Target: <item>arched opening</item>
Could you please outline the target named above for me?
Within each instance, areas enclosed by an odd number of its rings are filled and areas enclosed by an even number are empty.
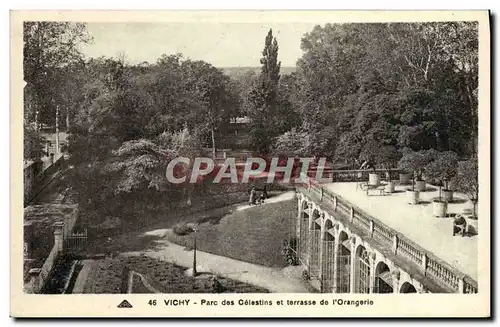
[[[299,232],[299,240],[298,244],[299,254],[299,259],[306,268],[309,264],[308,259],[309,259],[308,252],[308,246],[309,224],[309,207],[307,202],[303,201],[301,205],[300,211]]]
[[[356,274],[355,293],[370,293],[370,262],[368,252],[364,246],[359,246],[356,251],[356,270],[355,268]]]
[[[379,262],[375,269],[375,284],[374,293],[393,293],[393,284],[392,275],[389,267],[383,262]]]
[[[322,281],[321,286],[322,292],[327,293],[331,293],[333,290],[335,253],[335,241],[333,225],[332,221],[328,218],[325,222],[323,238],[323,257],[321,261],[322,263]]]
[[[321,226],[320,213],[316,210],[314,210],[312,216],[312,222],[310,232],[309,240],[310,244],[309,249],[310,262],[309,269],[310,276],[315,278],[319,278],[320,266],[320,260],[321,238]]]
[[[416,289],[415,288],[411,283],[407,282],[404,282],[400,289],[400,293],[417,293]]]
[[[350,293],[350,278],[351,256],[350,243],[349,236],[343,231],[341,231],[338,236],[339,240],[339,246],[337,254],[337,280],[335,293]]]

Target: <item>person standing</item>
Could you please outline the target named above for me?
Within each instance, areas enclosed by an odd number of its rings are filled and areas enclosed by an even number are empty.
[[[255,204],[256,200],[256,193],[255,188],[252,188],[251,193],[250,191],[249,201],[249,205],[251,205]]]

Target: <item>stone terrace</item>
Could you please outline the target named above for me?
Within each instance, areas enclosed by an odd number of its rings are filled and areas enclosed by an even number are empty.
[[[352,204],[405,236],[425,249],[477,281],[477,259],[478,255],[477,236],[453,236],[453,218],[437,218],[432,215],[432,199],[439,196],[437,187],[428,185],[428,191],[420,193],[420,205],[409,205],[405,191],[408,186],[396,186],[396,193],[381,195],[371,192],[368,197],[365,191],[357,190],[356,183],[350,182],[338,183],[321,184],[327,189],[332,191]],[[463,200],[448,204],[448,214],[461,213],[464,209],[473,208],[465,195],[455,193],[453,198]]]

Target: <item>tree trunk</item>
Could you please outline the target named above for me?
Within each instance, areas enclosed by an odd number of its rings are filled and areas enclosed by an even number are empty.
[[[69,132],[70,124],[70,119],[69,106],[66,112],[66,132]]]
[[[56,154],[60,152],[59,135],[59,106],[56,106],[56,111],[55,126],[56,140],[55,138],[56,144],[56,148],[55,150]]]
[[[213,126],[211,130],[212,146],[213,157],[215,160],[216,156],[216,152],[215,135],[214,129]]]

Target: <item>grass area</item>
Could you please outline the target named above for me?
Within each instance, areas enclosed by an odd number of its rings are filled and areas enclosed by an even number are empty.
[[[212,293],[212,285],[210,279],[206,278],[194,278],[185,275],[185,269],[172,263],[166,262],[143,256],[131,257],[119,256],[114,258],[108,257],[101,260],[95,261],[91,272],[85,286],[84,293],[91,294],[100,294],[121,293],[124,279],[128,280],[128,271],[132,270],[141,273],[147,280],[151,286],[163,293]],[[219,280],[224,287],[225,292],[232,293],[267,293],[267,290],[236,281],[220,277]],[[150,292],[144,285],[140,286],[137,285],[137,293]],[[134,281],[134,288],[138,281]]]
[[[283,241],[289,237],[290,225],[290,219],[295,217],[297,213],[296,200],[291,200],[252,207],[248,209],[230,213],[216,224],[207,223],[199,226],[197,236],[197,248],[203,251],[227,257],[271,267],[283,267],[287,266],[282,254]],[[168,239],[174,243],[188,247],[192,247],[193,241],[193,235],[180,236],[170,232]]]
[[[138,275],[134,275],[132,281],[132,293],[135,294],[149,294],[154,293],[148,289],[144,284],[142,280]]]

